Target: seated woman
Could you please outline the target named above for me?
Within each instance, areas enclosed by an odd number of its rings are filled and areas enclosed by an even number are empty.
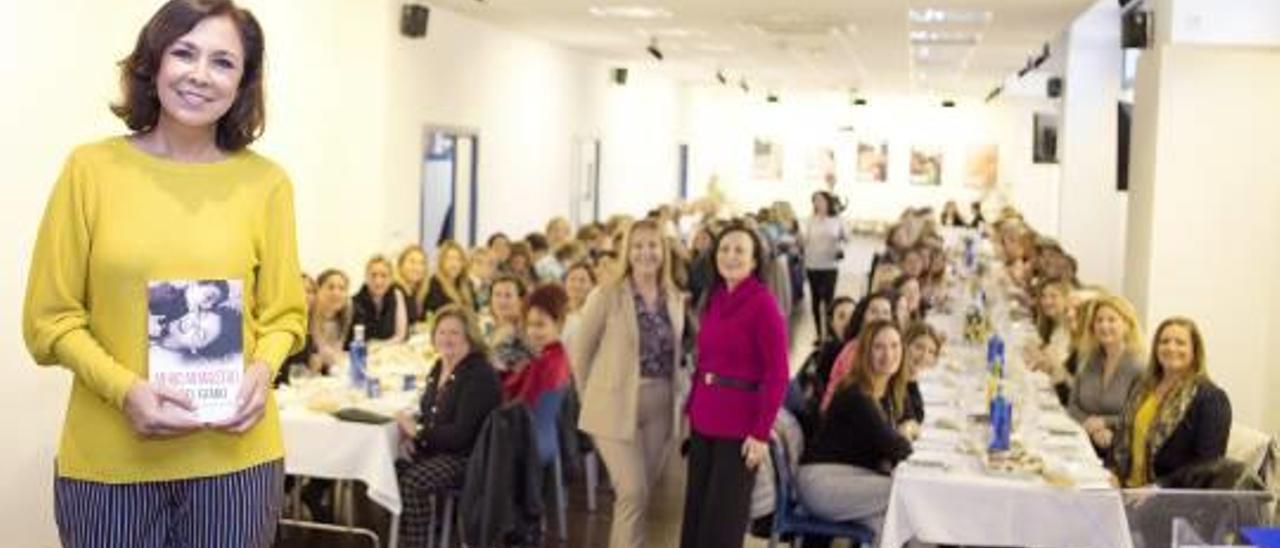
[[[919,278],[910,276],[904,274],[894,281],[893,289],[897,296],[895,315],[899,322],[900,328],[905,331],[911,324],[920,321],[924,318],[925,312],[921,286]]]
[[[566,317],[562,334],[562,340],[566,347],[570,346],[573,337],[579,328],[580,314],[588,296],[597,284],[596,274],[590,263],[586,261],[581,261],[570,266],[565,275],[564,288],[569,299],[566,309]]]
[[[496,273],[496,266],[489,248],[485,247],[476,247],[471,251],[467,270],[474,296],[474,308],[477,312],[487,310],[492,282]]]
[[[289,383],[290,370],[297,366],[305,367],[308,371],[320,371],[323,366],[314,339],[309,331],[305,337],[304,345],[302,349],[286,358],[283,365],[277,373],[272,385],[276,387]],[[318,290],[315,280],[305,273],[302,276],[307,313],[309,318],[316,306]]]
[[[865,296],[855,307],[852,318],[844,334],[844,343],[840,352],[831,366],[830,375],[826,381],[826,389],[820,404],[821,411],[826,410],[840,381],[854,368],[854,364],[857,360],[859,347],[858,340],[863,327],[874,321],[895,321],[897,297],[890,290]]]
[[[1057,386],[1068,381],[1071,375],[1068,370],[1066,363],[1071,347],[1071,335],[1068,324],[1068,316],[1070,287],[1066,282],[1053,280],[1041,283],[1035,292],[1035,305],[1033,317],[1038,337],[1037,344],[1028,346],[1024,359],[1032,370],[1040,371],[1048,375],[1053,385]]]
[[[402,413],[397,415],[403,459],[396,461],[397,478],[403,505],[401,522],[402,546],[426,546],[432,522],[430,496],[445,489],[461,486],[465,475],[466,463],[482,426],[491,411],[500,405],[502,396],[499,378],[486,359],[487,350],[472,312],[455,305],[449,305],[437,311],[431,331],[433,344],[440,356],[427,378],[417,414]]]
[[[445,305],[455,304],[475,311],[475,302],[474,293],[467,270],[468,264],[465,250],[457,243],[450,240],[441,243],[438,251],[436,272],[431,279],[425,302],[426,316],[433,314]]]
[[[426,317],[425,303],[428,291],[428,269],[426,252],[418,244],[411,244],[404,249],[397,258],[396,269],[396,283],[406,296],[406,300],[408,321],[410,325],[416,324],[424,321]]]
[[[568,297],[561,285],[552,283],[540,286],[530,293],[524,301],[524,339],[535,356],[519,368],[501,373],[504,402],[519,401],[530,409],[535,409],[540,398],[544,393],[568,387],[570,380],[570,370],[567,352],[559,340],[564,321]]]
[[[316,372],[327,375],[332,367],[342,361],[345,354],[344,350],[345,338],[353,323],[353,312],[348,290],[349,282],[345,273],[336,269],[329,269],[322,272],[317,278],[317,292],[315,306],[309,309],[308,333],[315,346],[319,362]]]
[[[923,372],[932,369],[937,363],[937,359],[943,343],[943,338],[933,327],[923,322],[916,322],[907,329],[904,339],[905,348],[904,367],[907,378],[907,394],[903,416],[899,425],[899,430],[910,439],[915,439],[924,420],[924,404],[917,380],[918,376]]]
[[[352,325],[345,340],[349,344],[354,336],[354,325],[364,325],[366,340],[371,341],[404,342],[408,332],[408,316],[405,294],[392,282],[392,268],[389,260],[379,255],[370,259],[366,265],[366,282],[357,294],[352,298],[353,316]]]
[[[858,520],[879,533],[888,504],[891,485],[890,473],[895,466],[911,454],[911,442],[896,429],[905,407],[906,373],[902,366],[903,351],[900,331],[893,321],[875,321],[868,325],[859,339],[859,354],[864,356],[850,373],[836,384],[835,394],[816,435],[807,441],[797,476],[798,493],[807,508],[821,518],[835,521]]]
[[[1224,457],[1232,420],[1232,409],[1227,394],[1209,379],[1206,368],[1203,338],[1196,324],[1191,319],[1176,317],[1163,321],[1156,332],[1148,368],[1127,399],[1112,450],[1114,471],[1125,487],[1140,487],[1166,480],[1193,466],[1207,463]]]
[[[1130,390],[1142,373],[1140,365],[1140,329],[1133,307],[1120,296],[1106,295],[1098,299],[1092,309],[1091,318],[1087,321],[1088,329],[1080,355],[1080,369],[1076,377],[1068,405],[1068,413],[1083,425],[1097,451],[1104,456],[1109,455],[1121,412]]]
[[[483,332],[492,351],[492,363],[500,372],[509,369],[532,357],[531,353],[521,337],[523,316],[522,302],[526,294],[526,287],[520,279],[508,274],[502,274],[491,285],[491,296],[489,314],[482,320],[484,324]]]

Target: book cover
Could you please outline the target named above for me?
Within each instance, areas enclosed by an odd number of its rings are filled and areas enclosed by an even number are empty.
[[[205,422],[213,422],[229,418],[236,410],[235,400],[244,373],[243,324],[243,289],[241,280],[168,280],[148,282],[149,335],[148,374],[150,382],[186,391],[196,407],[198,418]]]

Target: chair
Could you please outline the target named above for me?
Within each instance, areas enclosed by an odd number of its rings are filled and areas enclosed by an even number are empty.
[[[534,406],[532,414],[538,460],[545,467],[550,466],[552,470],[554,495],[556,505],[559,540],[567,541],[567,507],[558,430],[558,419],[561,407],[566,397],[568,386],[543,393]]]
[[[871,545],[876,535],[872,530],[855,521],[834,522],[825,520],[812,515],[804,507],[794,489],[794,474],[785,448],[776,441],[771,440],[769,446],[775,477],[775,507],[771,535],[768,546],[775,548],[783,535],[792,535],[791,546],[796,546],[796,537],[803,535],[817,535],[838,538],[846,538],[860,545]]]

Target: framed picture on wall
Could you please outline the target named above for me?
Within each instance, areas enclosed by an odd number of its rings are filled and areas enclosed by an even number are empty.
[[[811,182],[820,182],[827,190],[833,190],[837,180],[836,171],[835,152],[831,147],[821,146],[810,149],[806,164],[806,179]]]
[[[1058,163],[1057,153],[1059,126],[1057,114],[1048,113],[1035,113],[1033,117],[1033,163],[1040,164],[1054,164]]]
[[[911,157],[909,175],[912,184],[930,186],[940,186],[942,181],[942,171],[944,155],[942,146],[933,144],[914,144],[911,149]]]
[[[781,145],[775,141],[767,138],[757,138],[753,140],[752,177],[757,180],[778,181],[782,180],[782,168],[783,158]]]
[[[998,145],[987,143],[969,146],[966,158],[965,171],[966,186],[979,189],[989,189],[996,185],[998,178]]]
[[[887,181],[887,175],[888,144],[886,141],[862,140],[857,143],[856,159],[857,163],[856,180],[860,182],[869,182],[882,183]]]

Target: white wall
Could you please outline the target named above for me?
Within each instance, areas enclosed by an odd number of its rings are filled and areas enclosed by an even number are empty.
[[[1117,103],[1119,99],[1122,59],[1119,36],[1119,7],[1114,1],[1101,0],[1074,22],[1067,33],[1059,150],[1062,169],[1060,191],[1060,233],[1062,244],[1078,259],[1080,278],[1118,292],[1122,288],[1127,197],[1116,189],[1117,131]]]
[[[1210,373],[1231,395],[1236,420],[1275,432],[1280,425],[1273,398],[1280,385],[1280,372],[1273,364],[1280,346],[1280,292],[1275,283],[1280,274],[1280,221],[1275,216],[1280,206],[1280,140],[1273,127],[1280,116],[1280,51],[1257,48],[1229,48],[1166,44],[1145,54],[1139,65],[1135,133],[1134,193],[1130,204],[1132,253],[1127,257],[1127,273],[1144,317],[1149,326],[1173,314],[1194,318],[1205,333]]]
[[[419,182],[424,127],[429,124],[464,128],[478,132],[480,141],[478,239],[482,240],[495,230],[517,236],[542,227],[551,216],[569,214],[574,137],[599,137],[602,143],[601,214],[643,211],[676,196],[676,138],[679,122],[678,87],[643,67],[631,67],[627,86],[615,86],[608,80],[611,64],[527,36],[436,8],[432,13],[428,36],[418,41],[391,35],[386,65],[388,124],[385,179],[375,182],[385,189],[386,224],[381,235],[385,245],[402,244],[417,234]],[[393,32],[391,21],[383,32]]]
[[[905,207],[925,205],[941,206],[946,200],[957,200],[967,213],[967,202],[983,197],[983,192],[965,185],[965,157],[969,146],[991,142],[999,147],[998,189],[1032,211],[1037,225],[1056,226],[1055,209],[1037,206],[1053,196],[1042,189],[1053,188],[1055,168],[1031,164],[1031,101],[1018,100],[995,106],[963,102],[955,108],[943,108],[935,101],[894,97],[870,97],[867,106],[851,106],[845,94],[782,92],[778,103],[766,103],[760,93],[745,94],[735,87],[708,86],[691,89],[688,125],[691,142],[691,188],[700,193],[714,175],[739,210],[751,210],[776,200],[789,200],[799,213],[809,212],[809,194],[825,186],[808,175],[808,157],[814,148],[834,148],[838,181],[834,191],[848,200],[848,216],[865,219],[895,219]],[[937,187],[914,185],[909,182],[909,154],[914,143],[930,143],[944,147],[943,184]],[[856,181],[856,147],[859,139],[882,140],[889,143],[888,175],[885,184]],[[757,181],[752,174],[752,145],[755,138],[772,139],[783,147],[783,177],[781,181]]]
[[[434,123],[471,127],[481,131],[481,234],[500,229],[522,233],[569,209],[570,145],[575,135],[598,135],[618,161],[604,170],[604,213],[612,208],[637,211],[675,197],[675,152],[681,105],[678,88],[642,67],[633,68],[633,86],[618,89],[606,84],[608,63],[435,9],[428,39],[413,42],[397,35],[398,1],[309,0],[304,2],[242,0],[260,18],[267,38],[268,131],[255,148],[285,166],[295,182],[300,253],[306,270],[338,266],[358,275],[369,253],[391,250],[416,233],[418,172],[424,125]],[[160,0],[35,2],[0,0],[0,122],[0,161],[7,195],[0,207],[8,268],[0,272],[0,358],[10,369],[0,388],[0,424],[10,448],[0,456],[0,525],[7,546],[56,546],[52,516],[52,464],[70,377],[62,370],[33,367],[21,341],[20,317],[27,265],[45,200],[66,154],[77,144],[126,131],[105,107],[116,97],[116,61],[125,55]]]

